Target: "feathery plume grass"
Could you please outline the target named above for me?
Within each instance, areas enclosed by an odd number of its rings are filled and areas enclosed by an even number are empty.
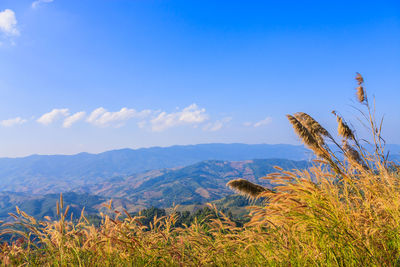
[[[348,139],[355,140],[355,137],[353,132],[347,124],[343,119],[343,118],[336,113],[336,111],[332,111],[332,113],[336,116],[337,120],[338,126],[337,130],[339,135],[345,139]]]
[[[356,79],[359,85],[363,84],[364,83],[364,79],[361,74],[357,72],[356,75],[355,79]]]
[[[293,116],[291,115],[287,115],[287,117],[293,128],[296,134],[300,137],[304,144],[314,152],[317,156],[323,157],[326,155],[325,154],[321,147],[320,147],[318,142],[308,129],[297,119]]]
[[[363,103],[365,100],[365,94],[363,86],[361,86],[361,85],[357,87],[357,98],[360,103]]]
[[[357,99],[360,103],[364,103],[366,100],[366,96],[365,91],[363,86],[364,82],[364,80],[361,74],[359,73],[357,73],[355,79],[357,80],[358,86],[356,89],[357,89],[357,94],[356,92]]]
[[[330,136],[329,132],[316,121],[316,120],[306,113],[302,112],[298,112],[294,114],[294,117],[311,133],[314,138],[321,146],[325,144],[324,139],[324,137],[330,137]]]
[[[312,134],[325,136],[328,137],[330,136],[329,132],[323,127],[321,126],[319,122],[318,122],[308,114],[303,112],[298,112],[294,114],[294,117],[302,123]]]
[[[64,206],[63,198],[63,194],[61,192],[60,195],[60,209],[63,210]]]
[[[344,143],[342,147],[344,152],[345,152],[344,154],[345,156],[352,165],[358,168],[360,167],[364,169],[367,169],[367,167],[365,163],[362,159],[359,152],[354,148],[350,145],[349,145],[347,141],[344,141]]]
[[[227,186],[233,189],[239,193],[247,197],[251,198],[255,198],[259,197],[260,194],[266,191],[267,191],[267,189],[261,186],[244,179],[234,179],[236,180],[232,180],[227,183]]]

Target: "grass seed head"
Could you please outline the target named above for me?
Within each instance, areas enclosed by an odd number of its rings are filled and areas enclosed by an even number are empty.
[[[236,180],[232,180],[227,183],[227,186],[250,198],[257,198],[261,193],[266,191],[266,188],[265,188],[261,186],[250,182],[250,181],[243,179],[234,179]]]
[[[302,112],[298,112],[294,114],[294,116],[313,136],[320,145],[324,145],[324,141],[323,136],[328,137],[330,136],[329,132],[316,121],[316,120],[306,113]]]
[[[359,85],[357,88],[357,100],[361,103],[363,103],[365,100],[365,92],[363,86]]]
[[[349,145],[347,141],[345,141],[342,147],[345,153],[346,158],[347,158],[352,165],[356,165],[356,167],[362,166],[364,169],[366,166],[357,150],[355,149],[350,145]]]
[[[289,121],[292,125],[296,134],[301,138],[304,144],[308,147],[318,156],[324,157],[324,154],[319,144],[319,143],[310,131],[297,119],[293,116],[291,115],[287,115],[287,117]]]
[[[355,137],[353,132],[347,124],[343,119],[343,118],[338,115],[337,114],[334,110],[332,113],[336,116],[338,125],[338,134],[344,138],[345,139],[350,139],[355,140]]]
[[[360,86],[362,84],[364,83],[364,80],[361,74],[359,73],[357,73],[355,78]]]

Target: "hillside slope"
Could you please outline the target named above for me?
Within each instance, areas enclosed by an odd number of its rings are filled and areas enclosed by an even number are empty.
[[[295,161],[280,159],[271,159],[261,160],[233,161],[204,161],[181,168],[152,171],[138,175],[119,180],[115,180],[99,184],[91,188],[91,193],[109,197],[116,197],[126,199],[140,206],[170,207],[174,204],[199,204],[212,201],[224,197],[233,193],[230,189],[226,187],[226,183],[233,179],[242,178],[268,186],[270,186],[267,180],[261,180],[260,178],[271,172],[275,172],[274,166],[279,166],[285,169],[302,169],[307,168],[309,163],[305,161]]]
[[[201,205],[233,194],[234,192],[225,186],[228,181],[237,178],[244,178],[264,185],[269,187],[268,181],[259,179],[267,174],[276,171],[273,167],[277,165],[288,170],[298,168],[307,168],[309,163],[305,161],[296,161],[277,159],[268,159],[268,160],[226,161],[204,161],[184,167],[169,169],[156,170],[130,176],[116,178],[101,182],[85,187],[85,191],[77,185],[75,192],[59,191],[64,193],[64,201],[66,205],[70,205],[71,211],[78,216],[84,206],[87,214],[97,214],[103,204],[113,198],[113,207],[119,209],[125,209],[131,213],[152,206],[162,208],[167,208],[176,205]],[[0,218],[8,217],[8,212],[14,212],[17,205],[23,210],[36,217],[55,216],[56,212],[56,203],[59,199],[59,193],[50,194],[44,189],[37,188],[38,194],[34,194],[19,192],[0,192]],[[73,183],[69,187],[74,187]]]
[[[74,191],[78,188],[84,191],[93,184],[113,178],[117,179],[125,176],[152,170],[185,166],[204,160],[223,160],[236,161],[260,158],[281,158],[301,160],[307,156],[303,146],[276,145],[216,144],[202,144],[204,145],[176,146],[163,148],[159,147],[133,150],[129,149],[115,150],[97,154],[82,153],[75,155],[35,155],[23,158],[0,158],[0,191],[7,191],[37,193],[56,193],[62,191]]]

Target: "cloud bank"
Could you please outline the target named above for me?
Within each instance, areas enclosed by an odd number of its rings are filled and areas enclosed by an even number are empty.
[[[65,108],[63,109],[54,109],[50,112],[46,113],[40,117],[37,121],[37,122],[42,124],[44,125],[48,125],[59,119],[63,117],[67,117],[69,114],[69,109]]]
[[[156,117],[150,121],[152,131],[159,132],[172,127],[182,125],[195,125],[206,121],[209,117],[204,108],[199,108],[196,104],[192,104],[181,111],[170,113],[162,112]]]
[[[27,120],[20,118],[22,117],[17,117],[15,118],[9,119],[1,121],[0,124],[4,127],[10,127],[23,124],[27,122]]]
[[[110,112],[101,107],[94,110],[89,116],[86,121],[94,125],[102,127],[106,127],[112,125],[119,127],[123,125],[125,121],[135,117],[138,118],[142,118],[150,114],[152,112],[149,110],[144,110],[139,112],[134,109],[129,109],[125,107],[119,111],[115,112]]]
[[[138,127],[144,129],[155,132],[160,132],[175,127],[187,125],[194,127],[202,127],[203,131],[215,132],[220,130],[233,119],[231,117],[227,117],[213,121],[209,121],[209,117],[205,108],[201,108],[196,104],[192,104],[180,110],[169,113],[159,110],[150,110],[148,109],[140,111],[130,108],[124,107],[117,111],[112,112],[102,107],[96,108],[91,112],[81,111],[71,114],[69,108],[56,108],[40,116],[35,122],[47,126],[61,120],[63,128],[69,128],[79,121],[83,121],[89,124],[99,127],[120,127],[125,125],[128,120],[135,119]],[[7,127],[25,123],[27,120],[17,117],[17,118],[0,121],[0,125]],[[266,124],[271,120],[268,116],[265,120],[252,124],[255,127]]]

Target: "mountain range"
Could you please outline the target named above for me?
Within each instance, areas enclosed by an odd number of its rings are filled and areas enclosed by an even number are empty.
[[[307,168],[310,164],[311,155],[303,146],[281,145],[210,144],[203,145],[160,147],[134,150],[130,149],[115,150],[97,154],[82,153],[75,155],[37,155],[21,158],[0,158],[0,218],[4,218],[17,205],[28,213],[38,217],[55,215],[55,206],[61,192],[65,193],[65,203],[71,205],[71,211],[79,214],[83,207],[89,213],[97,213],[105,203],[112,199],[114,208],[135,212],[151,206],[165,208],[178,204],[185,206],[194,206],[218,200],[234,194],[225,184],[231,179],[242,178],[270,187],[267,181],[260,178],[274,171],[274,166],[279,166],[287,170]],[[400,146],[393,145],[389,147],[393,159],[399,159]]]
[[[113,200],[113,208],[121,210],[125,209],[130,212],[135,212],[152,206],[162,208],[167,208],[176,205],[199,205],[217,200],[233,194],[234,192],[225,186],[230,179],[243,178],[270,187],[267,181],[260,178],[276,170],[273,167],[277,165],[287,170],[308,168],[308,161],[297,161],[278,159],[267,159],[265,160],[228,161],[204,161],[184,167],[180,167],[169,169],[154,170],[130,176],[114,178],[81,188],[76,186],[74,192],[64,192],[64,200],[66,204],[71,205],[71,211],[76,215],[85,207],[86,212],[90,214],[98,213],[104,203]],[[46,216],[55,216],[55,209],[59,194],[55,193],[49,194],[47,190],[37,188],[38,194],[4,191],[0,193],[0,218],[7,217],[8,213],[13,211],[17,205],[24,211],[37,217]]]
[[[226,183],[233,179],[241,178],[270,187],[270,185],[267,181],[260,178],[272,172],[275,172],[274,166],[279,166],[286,170],[299,169],[306,169],[310,164],[306,161],[296,161],[280,159],[233,161],[204,161],[184,167],[155,171],[151,171],[137,175],[130,176],[122,179],[107,181],[88,188],[90,193],[107,197],[112,197],[129,200],[139,206],[148,207],[148,206],[165,207],[170,207],[175,204],[199,204],[219,199],[233,193],[231,189],[227,188]]]
[[[280,158],[284,159],[301,160],[308,159],[307,151],[303,146],[283,145],[268,145],[262,144],[258,145],[236,144],[203,144],[197,145],[146,148],[134,150],[130,149],[113,150],[98,154],[81,153],[74,155],[36,155],[20,158],[0,158],[0,191],[6,191],[36,193],[46,192],[51,193],[71,191],[112,179],[117,179],[147,171],[186,166],[205,160],[217,160],[238,161],[256,159]]]

